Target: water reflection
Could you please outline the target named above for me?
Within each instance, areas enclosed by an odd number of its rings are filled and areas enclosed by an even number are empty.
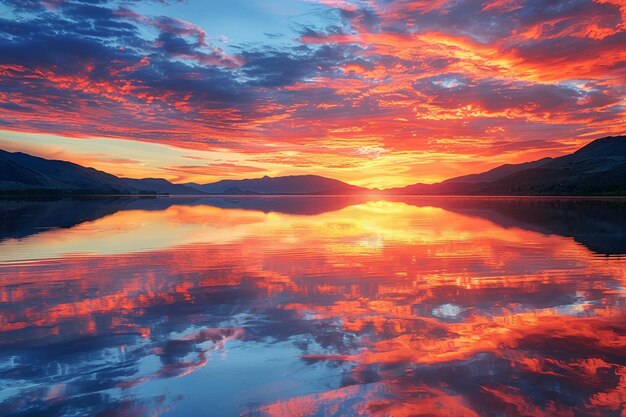
[[[534,231],[544,234],[556,234],[573,238],[593,251],[600,254],[615,255],[626,254],[626,199],[615,198],[595,199],[565,198],[509,198],[501,197],[476,199],[472,197],[386,197],[386,200],[421,207],[436,207],[470,216],[485,218],[505,228],[516,227]],[[145,198],[123,197],[74,199],[55,201],[38,200],[16,201],[0,201],[0,241],[10,238],[21,238],[51,229],[72,227],[85,222],[93,221],[120,211],[159,211],[182,205],[189,207],[206,206],[262,212],[312,216],[340,210],[349,206],[380,200],[377,196],[353,196],[315,197],[307,198],[296,196],[275,197],[271,196],[255,197],[225,197]]]
[[[401,201],[371,201],[347,198],[262,198],[146,199],[114,199],[105,201],[1,203],[0,269],[0,415],[135,416],[151,415],[350,416],[527,416],[620,416],[624,411],[626,384],[626,258],[612,255],[624,254],[624,203],[616,200],[531,200],[405,199]]]

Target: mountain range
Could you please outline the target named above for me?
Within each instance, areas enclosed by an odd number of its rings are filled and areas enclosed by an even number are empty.
[[[175,184],[160,178],[133,179],[120,177],[66,161],[50,160],[18,152],[12,153],[0,150],[0,193],[6,195],[39,195],[148,194],[193,195],[209,194],[222,195],[338,195],[371,194],[402,195],[626,195],[626,136],[613,136],[595,140],[571,154],[555,158],[547,158],[519,164],[506,164],[482,173],[457,177],[435,184],[415,184],[400,188],[373,190],[348,184],[338,180],[315,175],[302,175],[236,180],[224,180],[207,184]]]
[[[105,195],[120,194],[178,194],[182,195],[199,194],[199,191],[182,185],[174,184],[166,180],[155,178],[139,179],[121,178],[108,173],[69,162],[57,160],[50,160],[18,152],[12,153],[0,150],[0,193],[12,195],[46,195],[53,194],[88,195],[101,194]]]
[[[255,179],[233,180],[223,180],[213,183],[203,185],[194,183],[185,184],[194,188],[208,194],[219,194],[224,195],[239,194],[243,195],[248,194],[270,194],[293,195],[304,194],[319,195],[323,194],[328,195],[335,195],[356,194],[371,191],[364,188],[347,184],[341,181],[324,177],[313,175],[299,175],[295,176],[287,176],[274,178],[267,176]]]

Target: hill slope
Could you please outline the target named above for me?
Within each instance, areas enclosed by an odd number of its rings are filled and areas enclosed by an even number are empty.
[[[599,138],[571,154],[556,158],[547,158],[537,161],[513,165],[504,165],[483,173],[453,178],[437,184],[415,184],[402,188],[384,190],[390,194],[425,194],[490,195],[626,195],[626,136]]]
[[[204,185],[192,183],[186,185],[210,194],[254,194],[275,195],[282,194],[286,195],[325,194],[333,195],[344,194],[355,194],[367,192],[367,189],[347,184],[341,181],[324,177],[313,175],[298,175],[272,178],[267,176],[255,179],[235,180],[224,180]]]
[[[65,161],[45,159],[18,152],[12,153],[0,150],[0,193],[17,195],[42,194],[136,194],[140,193],[179,194],[201,194],[200,192],[182,185],[173,184],[163,179],[132,179],[122,178],[91,168]]]
[[[476,174],[471,174],[453,178],[443,181],[442,184],[459,183],[485,183],[492,182],[524,170],[539,167],[552,161],[554,158],[543,158],[543,159],[535,161],[517,164],[505,164],[482,173]]]
[[[158,178],[147,178],[141,179],[121,178],[126,185],[134,189],[161,194],[180,195],[194,195],[203,194],[202,192],[191,187],[179,184],[174,184],[164,179]]]
[[[135,179],[123,178],[65,161],[49,160],[18,152],[12,153],[0,150],[0,194],[126,194],[149,193],[187,195],[198,194],[247,195],[328,195],[371,194],[380,192],[348,184],[338,180],[315,175],[300,175],[271,178],[267,176],[262,178],[239,180],[224,180],[208,184],[174,184],[166,180],[157,178]],[[381,194],[400,195],[424,194],[429,195],[453,194],[460,195],[626,195],[626,136],[616,136],[595,140],[572,154],[520,164],[507,164],[482,173],[453,178],[437,184],[415,184],[402,188],[383,190]]]
[[[592,195],[625,194],[626,190],[626,136],[599,138],[572,154],[560,157],[538,167],[524,170],[502,178],[483,187],[478,191],[482,193],[542,195]]]
[[[0,190],[11,191],[23,191],[50,190],[70,192],[113,193],[128,193],[137,191],[126,185],[119,177],[91,168],[87,168],[70,162],[55,160],[49,160],[18,152],[12,153],[0,150]]]

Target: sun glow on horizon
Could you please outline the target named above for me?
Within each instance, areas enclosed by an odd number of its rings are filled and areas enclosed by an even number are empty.
[[[304,167],[292,166],[276,159],[263,162],[263,158],[276,158],[276,153],[270,150],[264,156],[260,151],[254,154],[221,148],[210,150],[187,149],[167,144],[121,138],[99,137],[66,137],[52,134],[30,133],[0,130],[0,149],[10,152],[22,152],[48,159],[64,160],[103,171],[120,177],[137,178],[163,178],[174,183],[208,183],[226,179],[246,179],[267,176],[274,177],[290,175],[317,175],[337,179],[350,184],[372,189],[382,189],[400,187],[417,183],[436,183],[455,176],[481,172],[512,161],[516,163],[556,155],[552,152],[531,152],[526,159],[520,155],[500,155],[489,161],[473,162],[471,156],[429,152],[403,152],[336,168],[308,165]],[[280,151],[285,159],[298,160],[299,151]],[[443,162],[449,163],[448,169],[437,172],[431,172]],[[424,160],[409,170],[408,165],[412,159]],[[574,149],[580,146],[576,140]],[[324,155],[330,158],[334,155]]]
[[[519,163],[570,152],[594,138],[626,132],[626,24],[623,4],[614,0],[586,0],[564,4],[539,1],[527,4],[500,0],[456,2],[324,0],[269,1],[262,4],[247,2],[127,2],[108,0],[87,6],[80,1],[33,1],[24,6],[0,0],[10,25],[0,31],[0,147],[46,156],[54,156],[130,178],[161,177],[177,183],[303,174],[320,175],[375,189],[436,182],[457,176],[484,171],[504,163]]]

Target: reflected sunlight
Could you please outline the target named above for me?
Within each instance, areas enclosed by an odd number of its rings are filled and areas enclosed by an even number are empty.
[[[341,206],[328,199],[329,211],[306,215],[269,210],[220,207],[225,201],[208,199],[192,204],[170,199],[162,209],[122,209],[67,228],[40,229],[22,238],[8,237],[0,242],[0,370],[0,412],[10,415],[17,409],[68,410],[78,413],[124,416],[150,409],[152,415],[182,416],[208,404],[225,415],[274,416],[387,415],[480,416],[498,412],[505,416],[618,415],[623,411],[626,371],[624,366],[626,257],[598,256],[568,235],[538,232],[526,225],[491,214],[460,200],[354,201]],[[541,202],[514,202],[525,210],[541,209]],[[241,201],[236,204],[275,203],[269,200]]]

